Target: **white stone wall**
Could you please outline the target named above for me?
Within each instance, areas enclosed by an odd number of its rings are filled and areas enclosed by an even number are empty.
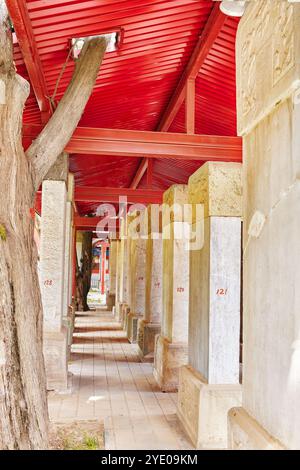
[[[245,190],[244,227],[244,362],[243,407],[269,433],[289,448],[300,448],[300,342],[300,295],[298,287],[300,279],[300,139],[300,110],[299,102],[300,88],[300,4],[266,0],[257,2],[251,2],[240,24],[237,41],[239,99],[238,104],[239,133],[244,136],[244,186]]]

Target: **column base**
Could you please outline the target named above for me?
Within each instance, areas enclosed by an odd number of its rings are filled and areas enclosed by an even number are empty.
[[[126,325],[127,337],[130,343],[137,343],[138,339],[138,322],[140,318],[140,316],[134,313],[131,312],[127,314],[127,320]]]
[[[161,328],[160,323],[154,323],[148,322],[142,319],[140,319],[138,323],[138,350],[140,358],[144,362],[153,362],[154,360],[155,339],[156,335],[160,334]]]
[[[67,360],[68,340],[68,333],[66,327],[62,327],[61,332],[44,332],[43,337],[44,344],[43,348],[44,352],[45,365],[47,382],[47,390],[64,391],[68,388]]]
[[[233,450],[284,450],[286,449],[284,445],[270,435],[258,422],[249,415],[243,407],[236,408],[232,408],[228,413],[228,449]]]
[[[179,374],[179,368],[188,363],[188,346],[183,343],[172,343],[166,338],[158,334],[155,339],[154,366],[153,374],[162,391],[169,392],[178,390]]]
[[[179,376],[179,389],[177,414],[184,428],[194,445],[198,449],[227,449],[227,415],[230,408],[241,404],[242,394],[242,388],[240,384],[208,384],[202,376],[196,370],[189,366],[185,366],[180,369]]]
[[[107,294],[106,299],[106,303],[108,310],[112,310],[115,305],[115,294]]]

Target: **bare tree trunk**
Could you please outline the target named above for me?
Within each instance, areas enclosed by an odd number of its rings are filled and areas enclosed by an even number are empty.
[[[13,64],[12,39],[4,0],[0,0],[0,190],[0,439],[0,448],[5,449],[45,449],[48,445],[48,415],[42,341],[42,307],[37,272],[37,255],[33,237],[34,224],[31,215],[35,193],[44,177],[66,145],[78,122],[93,88],[106,45],[104,40],[94,40],[87,43],[77,65],[71,84],[51,120],[25,155],[21,142],[22,130],[22,117],[24,104],[29,94],[29,85],[24,79],[17,75]]]
[[[77,262],[76,273],[76,299],[77,311],[88,311],[89,307],[87,301],[87,297],[91,286],[92,264],[92,232],[82,232],[82,263],[80,268]]]

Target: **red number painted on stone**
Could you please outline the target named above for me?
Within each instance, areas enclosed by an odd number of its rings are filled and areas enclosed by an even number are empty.
[[[226,295],[227,295],[228,289],[220,288],[219,290],[218,288],[216,294],[219,295],[223,296]]]
[[[157,288],[161,287],[160,286],[160,282],[157,282],[153,285]]]
[[[138,277],[139,282],[140,281],[143,281],[144,279],[144,277]]]
[[[53,280],[45,280],[44,283],[45,286],[52,286],[53,284]]]
[[[181,292],[180,293],[184,292],[185,289],[182,287],[177,287],[177,292]]]

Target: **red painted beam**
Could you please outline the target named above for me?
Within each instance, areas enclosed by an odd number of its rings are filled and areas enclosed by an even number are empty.
[[[85,217],[75,216],[74,219],[74,226],[76,230],[87,231],[96,231],[97,229],[98,224],[103,220],[103,217]],[[116,230],[119,231],[119,220],[117,219],[115,220],[114,221]],[[106,231],[107,230],[107,226],[106,225],[105,230]]]
[[[103,129],[83,127],[78,127],[64,150],[70,154],[75,153],[97,155],[106,155],[133,157],[139,157],[143,154],[149,158],[173,158],[179,160],[214,161],[234,161],[241,162],[242,158],[242,139],[238,137],[215,136],[205,135],[189,135],[177,133],[150,132],[140,131],[107,129]],[[41,130],[40,126],[31,125],[23,126],[25,141],[34,138]]]
[[[51,108],[49,100],[47,98],[48,94],[45,82],[42,65],[35,40],[33,31],[28,11],[25,0],[6,0],[7,7],[12,21],[27,70],[37,101],[40,110],[42,114],[43,121],[46,121],[49,117],[51,113]]]
[[[119,203],[121,197],[126,197],[128,203],[161,204],[163,197],[163,192],[158,190],[139,190],[124,188],[112,188],[90,187],[84,187],[76,186],[75,191],[74,198],[76,202],[102,202]]]
[[[187,80],[195,79],[206,59],[226,20],[227,16],[222,13],[219,7],[219,2],[216,3],[207,22],[202,34],[199,38],[189,62],[167,107],[165,111],[158,127],[158,131],[167,131],[172,123],[180,108],[185,98]]]

